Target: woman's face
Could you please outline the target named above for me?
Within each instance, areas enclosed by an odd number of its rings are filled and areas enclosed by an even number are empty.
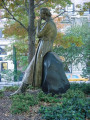
[[[42,9],[40,12],[41,19],[45,20],[45,14]]]

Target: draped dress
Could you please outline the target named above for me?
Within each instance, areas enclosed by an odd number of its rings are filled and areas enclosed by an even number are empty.
[[[47,52],[52,51],[53,45],[54,40],[57,34],[57,29],[55,24],[53,20],[51,19],[49,19],[49,20],[45,22],[45,23],[41,29],[38,33],[37,35],[40,40],[39,39],[39,43],[35,54],[29,65],[26,70],[23,78],[23,83],[28,84],[30,84],[34,86],[35,87],[39,87],[41,86],[42,78],[43,61],[43,59],[46,53],[49,53]]]

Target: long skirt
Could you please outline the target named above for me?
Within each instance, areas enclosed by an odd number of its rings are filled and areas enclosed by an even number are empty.
[[[23,79],[23,83],[30,84],[34,86],[35,87],[40,87],[41,86],[42,78],[42,73],[43,59],[46,53],[52,50],[53,42],[51,41],[47,41],[41,40],[39,43],[37,50],[33,58],[25,72]]]

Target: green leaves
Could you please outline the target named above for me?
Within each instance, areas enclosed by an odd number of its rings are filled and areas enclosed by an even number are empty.
[[[58,96],[59,95],[52,96],[52,94],[47,94],[47,95],[41,91],[37,96],[39,100],[40,101],[52,103],[56,103],[61,101],[57,98]]]
[[[64,57],[65,59],[64,64],[65,62],[65,66],[73,63],[75,65],[79,63],[79,62],[82,63],[86,64],[86,67],[84,67],[84,73],[83,71],[84,77],[88,77],[89,79],[90,71],[90,60],[89,62],[90,56],[90,32],[88,24],[85,23],[85,21],[83,21],[82,26],[73,26],[73,27],[68,29],[65,33],[65,35],[61,35],[63,36],[59,35],[57,37],[57,41],[59,41],[58,46],[59,47],[54,47],[54,52],[55,52],[59,55]]]
[[[11,108],[11,112],[14,114],[22,113],[25,112],[30,111],[30,106],[33,106],[38,104],[38,106],[41,106],[39,110],[39,114],[40,112],[42,116],[42,119],[51,120],[85,120],[86,117],[89,118],[90,106],[90,101],[87,99],[85,94],[84,94],[87,89],[89,89],[90,85],[90,84],[82,83],[84,84],[71,84],[71,87],[65,94],[52,96],[51,94],[45,94],[41,91],[40,91],[36,94],[31,94],[33,95],[26,93],[25,95],[21,94],[22,95],[17,95],[11,96],[12,104]],[[82,92],[84,89],[84,93]]]
[[[4,91],[11,91],[14,92],[15,91],[20,87],[16,86],[7,86],[9,87],[4,87]]]
[[[0,98],[3,98],[4,97],[4,93],[1,89],[0,91]]]
[[[76,90],[77,89],[88,95],[90,94],[90,83],[86,84],[88,83],[79,83],[81,84],[76,83],[72,83],[70,86],[71,91],[72,90]]]
[[[29,14],[29,9],[30,11],[28,0],[0,0],[0,5],[1,9],[2,9],[6,10],[3,12],[5,12],[3,16],[3,17],[7,18],[7,22],[5,26],[5,28],[3,32],[4,36],[7,37],[12,37],[16,40],[15,42],[17,54],[17,59],[18,63],[21,63],[18,65],[22,65],[26,64],[27,67],[27,57],[30,55],[27,55],[29,49],[27,49],[32,47],[29,46],[28,48],[28,42],[27,42],[30,37],[28,39],[28,35],[31,33],[27,34],[28,32],[28,28],[30,27],[29,24],[30,15]],[[46,7],[53,8],[51,7],[55,8],[56,5],[59,4],[64,7],[68,4],[72,3],[69,1],[71,0],[43,0],[39,1],[41,0],[34,0],[37,7],[34,11],[35,12],[37,16],[36,15],[36,19],[33,18],[32,22],[33,21],[36,23],[37,20],[36,20],[38,16],[38,12],[41,7]],[[14,20],[14,22],[11,21]],[[30,50],[29,53],[31,52]],[[34,32],[35,34],[35,31]],[[25,62],[22,62],[23,61]]]
[[[68,90],[65,94],[62,95],[63,98],[71,99],[69,98],[75,98],[75,97],[84,99],[85,98],[85,94],[81,91],[79,89],[71,90],[72,89]]]
[[[85,1],[87,2],[83,4],[83,7],[81,4],[77,4],[77,6],[75,7],[80,8],[80,9],[82,11],[78,12],[81,16],[85,13],[84,12],[89,10],[90,8],[90,2]]]
[[[60,104],[54,104],[50,106],[42,106],[39,111],[42,115],[42,118],[48,120],[85,120],[86,116],[88,117],[90,105],[89,107],[89,101],[86,99],[85,98],[84,93],[82,91],[78,90],[69,90],[68,92],[63,95],[62,96],[61,101],[60,99]]]
[[[34,96],[33,96],[29,94],[25,94],[27,95],[20,94],[22,95],[16,95],[11,97],[12,101],[11,111],[13,114],[17,114],[29,111],[30,110],[29,107],[31,106],[33,106],[39,103],[38,102],[37,98],[34,99]]]

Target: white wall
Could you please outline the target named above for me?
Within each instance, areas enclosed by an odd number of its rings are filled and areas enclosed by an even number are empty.
[[[0,61],[0,71],[1,71],[1,63],[3,63],[3,62],[7,62],[8,65],[7,65],[8,68],[7,69],[10,69],[13,70],[14,69],[13,61],[10,60],[5,60],[5,57],[8,56],[10,54],[10,52],[7,52],[7,55],[0,55],[0,57],[2,57],[3,60],[2,61]],[[10,40],[7,40],[3,38],[0,38],[0,46],[9,46],[11,44],[11,39]],[[11,51],[11,52],[13,52]]]
[[[82,4],[86,2],[90,2],[90,0],[71,0],[73,4],[74,3],[75,5],[79,4]]]

